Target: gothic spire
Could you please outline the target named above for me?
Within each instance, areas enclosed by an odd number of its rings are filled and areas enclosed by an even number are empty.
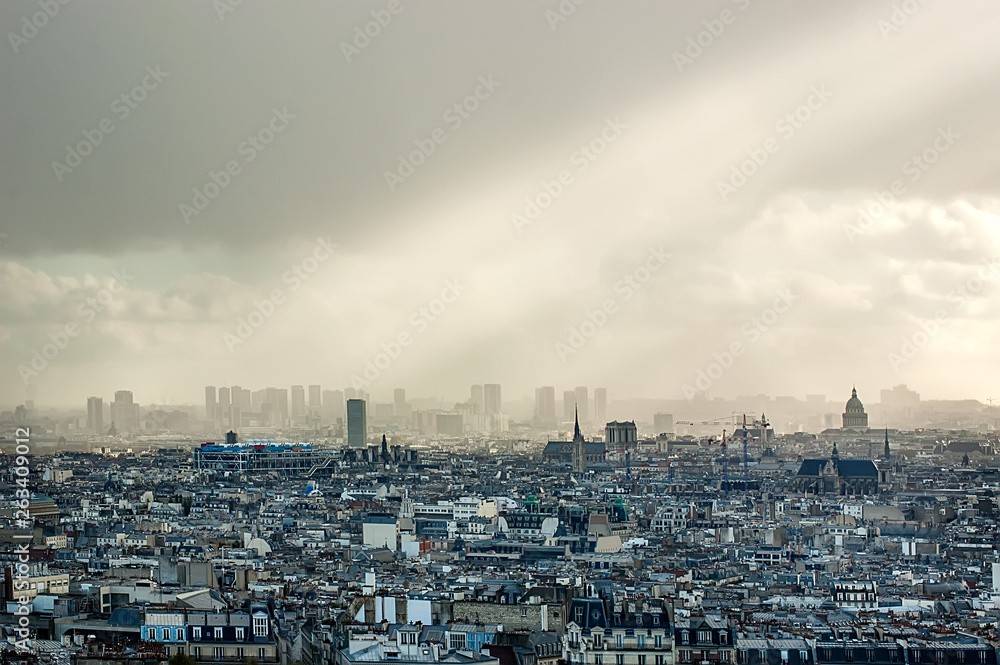
[[[578,404],[575,407],[575,418],[574,437],[574,441],[582,437],[579,424],[578,409]]]

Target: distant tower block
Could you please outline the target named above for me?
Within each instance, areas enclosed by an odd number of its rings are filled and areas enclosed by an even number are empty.
[[[673,414],[665,413],[656,413],[654,416],[654,434],[674,434],[674,419]]]

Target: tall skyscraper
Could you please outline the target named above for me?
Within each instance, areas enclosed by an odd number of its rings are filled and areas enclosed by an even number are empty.
[[[674,419],[671,413],[654,413],[654,434],[674,434]]]
[[[267,397],[266,390],[260,389],[261,390],[252,391],[251,396],[251,410],[255,412],[264,412],[264,406],[267,401]]]
[[[205,418],[210,421],[214,421],[216,416],[216,388],[213,386],[205,386]]]
[[[240,408],[241,410],[248,411],[252,410],[252,402],[251,391],[248,389],[243,389],[239,386],[232,386],[231,391],[231,400],[232,406]]]
[[[365,401],[358,399],[349,399],[347,402],[347,416],[348,446],[360,448],[365,446],[367,442],[367,428],[366,405]]]
[[[594,412],[595,416],[595,421],[597,425],[604,425],[607,421],[607,389],[603,388],[595,388],[594,393],[594,398],[595,408]]]
[[[231,396],[231,390],[227,387],[220,387],[218,391],[218,405],[215,414],[216,421],[224,425],[228,425],[230,420],[230,415],[232,403]]]
[[[317,384],[309,385],[308,392],[308,414],[312,417],[317,417],[321,415],[322,411],[322,407],[321,386]]]
[[[265,388],[266,394],[266,409],[269,414],[269,422],[275,425],[284,426],[288,419],[288,390],[271,387]]]
[[[576,418],[576,396],[575,391],[569,390],[565,390],[563,396],[563,422],[573,422]]]
[[[535,394],[535,421],[537,426],[553,426],[556,421],[555,392],[555,388],[551,386],[545,386],[536,389]]]
[[[133,402],[133,398],[132,391],[115,391],[115,400],[111,406],[111,413],[112,421],[118,432],[136,432],[139,428],[139,406]]]
[[[588,388],[584,386],[580,386],[575,389],[575,397],[579,415],[579,420],[581,423],[588,424],[591,422],[590,416]]]
[[[502,413],[501,386],[498,384],[485,384],[483,387],[484,411],[487,416]]]
[[[404,418],[409,419],[413,412],[409,404],[406,403],[406,388],[396,388],[392,393],[392,413],[397,418]]]
[[[337,419],[344,417],[344,404],[345,396],[343,391],[339,390],[326,390],[322,392],[323,402],[323,420],[327,423],[335,423]]]
[[[485,409],[484,392],[483,385],[471,385],[470,396],[470,401],[477,405],[480,414],[485,416]]]
[[[306,414],[305,392],[303,385],[293,385],[291,388],[291,402],[292,400],[291,417],[294,419],[302,419]]]
[[[88,417],[87,424],[88,430],[95,433],[102,434],[106,434],[103,423],[103,400],[99,397],[89,397],[87,401],[87,409]]]

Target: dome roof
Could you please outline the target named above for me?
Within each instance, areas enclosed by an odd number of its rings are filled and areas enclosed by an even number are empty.
[[[859,410],[863,410],[863,404],[857,396],[856,388],[852,388],[852,394],[851,398],[847,401],[846,406],[846,411]]]

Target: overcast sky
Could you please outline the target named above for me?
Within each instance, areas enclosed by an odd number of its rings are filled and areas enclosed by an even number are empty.
[[[607,386],[611,397],[678,397],[707,387],[709,396],[824,393],[845,400],[852,383],[872,402],[880,389],[904,382],[927,398],[995,397],[1000,315],[1000,4],[986,0],[909,2],[687,2],[382,0],[361,2],[73,2],[66,5],[10,0],[0,3],[6,42],[0,49],[0,331],[0,403],[81,404],[86,397],[131,388],[138,402],[201,402],[203,385],[347,387],[355,375],[379,401],[400,385],[412,394],[466,398],[469,383],[499,382],[511,399],[541,386]]]

